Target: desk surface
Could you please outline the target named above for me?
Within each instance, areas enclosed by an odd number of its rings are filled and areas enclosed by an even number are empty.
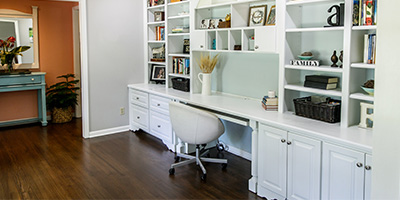
[[[127,87],[157,95],[175,99],[199,106],[247,119],[257,121],[264,124],[307,136],[318,139],[352,148],[367,153],[372,154],[372,145],[373,141],[372,136],[372,131],[367,129],[363,129],[356,127],[343,128],[338,124],[332,124],[297,116],[291,113],[280,113],[276,111],[265,111],[261,106],[261,100],[254,99],[226,94],[214,93],[210,96],[204,96],[200,94],[192,94],[172,89],[166,89],[164,85],[144,84],[132,84]]]

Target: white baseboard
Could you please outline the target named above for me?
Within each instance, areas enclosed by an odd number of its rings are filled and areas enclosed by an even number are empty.
[[[89,138],[91,138],[103,136],[109,135],[122,132],[129,131],[129,125],[125,126],[123,126],[107,129],[100,130],[96,131],[93,131],[89,132]]]
[[[225,150],[233,154],[243,158],[247,160],[251,161],[251,153],[247,152],[242,150],[229,145],[229,146],[228,150]]]

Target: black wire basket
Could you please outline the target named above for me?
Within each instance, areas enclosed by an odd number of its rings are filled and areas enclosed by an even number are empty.
[[[339,100],[335,100],[327,97],[325,102],[317,103],[313,103],[311,100],[311,96],[308,97],[305,97],[294,99],[293,100],[295,108],[295,113],[296,115],[314,119],[332,123],[340,122],[341,110],[341,101]]]
[[[190,90],[190,80],[185,78],[173,78],[171,79],[172,83],[172,87],[175,89],[187,92],[191,91]]]

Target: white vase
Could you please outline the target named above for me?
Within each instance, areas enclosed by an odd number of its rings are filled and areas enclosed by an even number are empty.
[[[199,73],[198,76],[199,79],[202,84],[202,95],[211,95],[211,74],[209,73]]]

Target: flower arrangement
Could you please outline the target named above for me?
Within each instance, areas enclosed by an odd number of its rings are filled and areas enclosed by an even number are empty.
[[[197,60],[197,64],[198,63],[200,68],[203,73],[212,73],[212,72],[216,65],[218,61],[219,55],[220,54],[215,55],[212,59],[210,59],[210,55],[208,55],[204,57],[203,54],[201,54],[200,59],[200,61]]]
[[[9,72],[13,71],[13,61],[17,62],[17,57],[18,55],[22,56],[22,53],[30,48],[29,46],[21,46],[15,47],[16,38],[11,36],[6,40],[1,40],[0,38],[0,54],[1,66],[6,68]]]

